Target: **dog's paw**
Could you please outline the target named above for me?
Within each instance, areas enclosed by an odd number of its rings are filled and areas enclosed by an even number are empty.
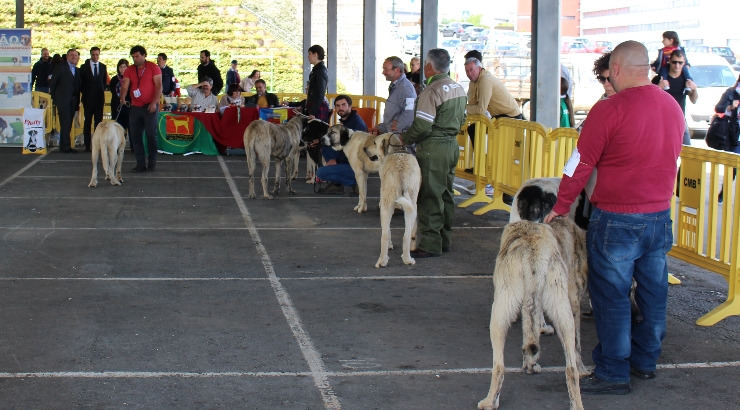
[[[392,249],[390,250],[394,249],[393,246],[392,240],[391,242],[389,239],[388,245],[388,249]]]
[[[587,376],[591,374],[592,371],[586,366],[582,363],[579,363],[578,370],[580,378],[581,377]]]
[[[297,191],[294,190],[290,190],[288,191],[290,195],[297,195]]]
[[[541,368],[539,364],[537,363],[533,363],[535,364],[527,364],[522,367],[522,369],[525,373],[530,374],[537,374],[541,373]]]
[[[263,198],[265,199],[272,200],[273,198],[273,196],[271,195],[264,195]]]
[[[120,186],[121,184],[116,178],[110,180],[111,185],[116,186]]]
[[[540,333],[546,335],[551,335],[555,333],[555,331],[553,327],[549,325],[543,324],[543,325],[540,330]]]
[[[494,403],[494,401],[492,397],[489,396],[479,402],[477,408],[480,410],[497,410],[498,408],[498,403]]]
[[[89,183],[88,187],[96,187],[97,185],[97,180],[94,180]]]
[[[387,267],[387,264],[389,260],[389,258],[381,258],[383,257],[379,258],[375,266],[377,268],[383,268]]]
[[[409,265],[415,265],[415,259],[410,257],[407,258],[403,257],[402,257],[404,264]]]

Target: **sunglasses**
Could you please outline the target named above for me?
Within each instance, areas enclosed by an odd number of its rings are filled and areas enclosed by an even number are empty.
[[[606,82],[610,82],[610,78],[608,77],[606,77],[599,75],[595,78],[600,82],[598,83],[605,84]]]
[[[671,60],[670,63],[673,64],[682,65],[686,62],[684,61],[679,61]]]

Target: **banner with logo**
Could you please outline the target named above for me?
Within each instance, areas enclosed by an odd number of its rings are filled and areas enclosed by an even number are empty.
[[[26,108],[23,111],[24,124],[23,147],[22,154],[46,154],[47,151],[45,143],[44,120],[44,109]]]
[[[14,146],[20,146],[23,142],[24,130],[23,113],[23,109],[0,109],[0,146],[4,144]]]
[[[286,108],[260,108],[260,118],[267,121],[280,125],[288,120],[288,112]]]
[[[200,153],[206,155],[218,155],[218,151],[213,141],[212,137],[205,127],[202,122],[189,115],[180,115],[173,113],[160,113],[158,120],[158,149],[167,153],[178,154]]]
[[[32,67],[31,60],[31,29],[0,29],[0,109],[13,109],[31,107],[31,71]]]

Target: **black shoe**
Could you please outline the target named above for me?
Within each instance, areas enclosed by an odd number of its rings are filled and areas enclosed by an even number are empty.
[[[153,172],[155,171],[156,161],[150,161],[148,165],[146,170],[149,172]]]
[[[435,254],[424,251],[420,249],[416,249],[418,250],[412,251],[410,252],[410,256],[413,258],[423,258],[438,257],[442,255],[440,254]]]
[[[590,376],[580,379],[580,390],[582,394],[601,395],[622,395],[630,393],[631,389],[629,382],[625,383],[620,383],[608,381],[600,378],[593,372]]]
[[[142,173],[147,171],[146,167],[137,165],[137,166],[132,169],[131,170],[132,173]]]
[[[645,380],[655,378],[656,374],[655,371],[643,371],[633,367],[630,367],[630,374],[636,377],[637,378]]]
[[[723,191],[719,191],[721,192],[718,195],[718,203],[723,203]]]
[[[442,247],[442,251],[443,253],[447,252],[451,252],[451,246],[444,246]]]
[[[582,320],[583,319],[593,320],[593,310],[588,310],[590,311],[585,311],[581,313]]]
[[[464,172],[471,174],[473,174],[473,168],[467,168],[469,169],[465,169]]]
[[[317,193],[321,194],[338,195],[344,195],[344,189],[342,185],[331,183],[333,184],[329,184],[326,188],[320,188]]]

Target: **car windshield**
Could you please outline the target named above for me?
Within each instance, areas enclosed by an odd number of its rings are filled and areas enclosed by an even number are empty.
[[[733,54],[730,49],[731,48],[725,47],[713,47],[712,50],[713,53],[723,56],[733,56]]]
[[[735,84],[736,78],[731,69],[725,66],[719,65],[702,65],[700,66],[691,66],[689,69],[691,76],[698,87],[730,87]]]

